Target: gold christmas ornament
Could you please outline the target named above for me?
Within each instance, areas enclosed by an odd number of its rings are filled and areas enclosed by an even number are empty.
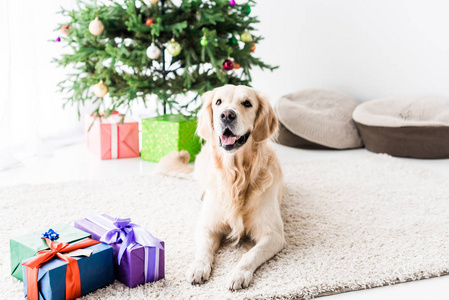
[[[170,55],[171,54],[172,56],[176,56],[180,54],[181,50],[181,45],[172,38],[172,40],[171,41],[167,43],[167,47],[166,48]]]
[[[89,25],[89,30],[92,35],[97,36],[98,36],[102,34],[104,30],[104,26],[102,22],[96,16],[95,20],[91,21]]]
[[[252,41],[252,35],[248,32],[243,32],[240,37],[240,40],[243,42],[247,43]]]
[[[98,97],[101,98],[103,97],[109,92],[109,88],[107,84],[106,84],[101,80],[100,82],[94,85],[93,90],[94,94]]]
[[[148,2],[152,5],[154,5],[158,3],[160,1],[158,0],[148,0]]]

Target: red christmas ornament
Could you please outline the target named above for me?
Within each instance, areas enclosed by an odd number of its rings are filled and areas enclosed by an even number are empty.
[[[149,17],[146,21],[146,25],[149,26],[151,26],[153,24],[153,20],[150,18]]]
[[[230,0],[229,3],[231,6],[237,5],[236,4],[235,0]]]
[[[223,64],[223,68],[227,71],[229,71],[233,69],[234,69],[234,62],[232,60],[228,59],[226,60],[225,60]]]
[[[65,25],[61,26],[60,30],[62,34],[67,35],[68,35],[70,27],[70,25]]]

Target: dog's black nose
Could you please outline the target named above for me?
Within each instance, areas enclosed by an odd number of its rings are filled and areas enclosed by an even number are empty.
[[[229,109],[224,111],[223,111],[221,115],[221,120],[225,123],[230,123],[236,119],[236,115],[234,111]]]

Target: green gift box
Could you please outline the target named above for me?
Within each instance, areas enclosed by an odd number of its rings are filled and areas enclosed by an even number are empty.
[[[142,146],[141,155],[142,159],[157,162],[163,157],[171,152],[185,150],[189,152],[191,162],[195,160],[196,155],[201,151],[201,143],[200,138],[196,135],[197,119],[192,117],[188,118],[182,115],[163,115],[154,118],[144,119],[142,121]]]
[[[10,249],[11,271],[11,275],[23,281],[23,276],[21,262],[26,259],[35,256],[38,252],[49,248],[44,239],[42,239],[42,233],[46,232],[49,228],[44,229],[15,238],[10,239]],[[59,224],[50,228],[58,233],[59,237],[55,242],[65,242],[70,243],[91,237],[90,234],[76,228],[67,224]]]

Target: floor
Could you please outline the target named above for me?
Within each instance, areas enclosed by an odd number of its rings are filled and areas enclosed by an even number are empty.
[[[53,154],[38,157],[27,154],[21,154],[16,157],[24,163],[22,167],[0,172],[0,186],[6,186],[27,183],[32,184],[103,178],[110,178],[125,175],[139,175],[150,174],[155,167],[155,163],[144,161],[139,158],[122,159],[110,161],[101,161],[88,152],[82,142],[78,142],[71,145],[52,150]],[[405,299],[409,300],[418,299],[448,299],[446,286],[449,286],[449,276],[400,284],[392,286],[335,295],[330,298],[336,300],[375,299],[392,300]],[[300,150],[275,144],[274,146],[282,163],[286,164],[297,162],[331,158],[336,159],[346,157],[354,157],[368,154],[365,149],[339,151],[321,150]],[[449,159],[443,160],[419,160],[402,158],[403,162],[431,170],[449,178]]]

